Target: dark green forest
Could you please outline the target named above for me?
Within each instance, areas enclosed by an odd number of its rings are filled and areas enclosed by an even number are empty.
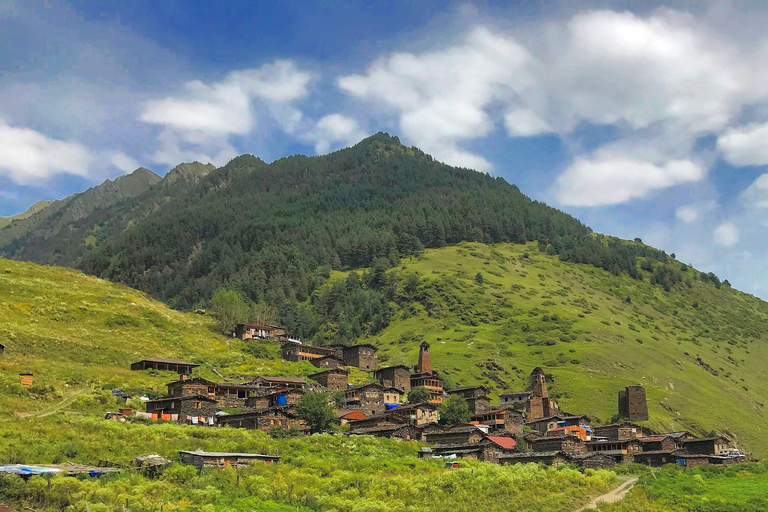
[[[159,184],[142,195],[109,208],[98,210],[64,233],[45,239],[18,239],[0,250],[0,254],[19,259],[75,266],[91,274],[138,288],[182,310],[206,306],[214,291],[224,287],[238,291],[249,301],[267,304],[276,310],[280,322],[296,333],[321,343],[329,339],[345,343],[367,332],[374,334],[388,325],[389,301],[410,301],[417,283],[398,284],[393,273],[386,272],[402,258],[418,254],[420,250],[470,241],[488,243],[538,241],[540,248],[567,261],[578,262],[643,279],[636,262],[639,256],[667,263],[667,254],[638,242],[626,242],[596,234],[572,216],[530,199],[501,178],[440,163],[419,150],[401,145],[398,139],[380,132],[352,147],[319,157],[291,156],[268,164],[251,155],[242,155],[195,183]],[[354,268],[371,268],[357,277],[320,289],[332,269],[345,270]],[[677,283],[679,271],[662,266],[658,280],[666,288]]]

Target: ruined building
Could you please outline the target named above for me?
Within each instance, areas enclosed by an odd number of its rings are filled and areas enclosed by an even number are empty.
[[[619,416],[627,418],[631,421],[645,421],[649,420],[645,391],[642,385],[628,386],[623,390],[619,391],[618,396],[618,408]]]

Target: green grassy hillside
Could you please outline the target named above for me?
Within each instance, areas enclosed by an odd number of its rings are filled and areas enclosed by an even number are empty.
[[[420,280],[410,307],[396,307],[388,327],[374,340],[387,364],[415,363],[420,340],[430,342],[433,367],[450,375],[457,384],[489,384],[495,392],[526,389],[530,370],[541,365],[551,377],[550,392],[567,412],[585,413],[604,423],[617,413],[617,392],[624,386],[640,383],[646,386],[651,426],[660,430],[689,429],[700,434],[713,430],[731,435],[755,454],[768,455],[765,444],[767,384],[761,373],[768,363],[768,303],[723,285],[718,289],[692,268],[680,273],[684,280],[669,291],[649,283],[651,272],[644,271],[643,281],[611,274],[587,265],[560,262],[556,257],[540,253],[534,245],[488,245],[470,243],[425,252],[419,257],[403,261],[399,269],[401,295],[408,275],[417,274]],[[682,267],[681,263],[672,261],[667,267]]]
[[[730,435],[758,456],[768,454],[761,441],[766,427],[764,405],[768,387],[760,373],[768,362],[768,304],[724,285],[718,288],[691,267],[681,273],[683,280],[668,290],[650,283],[651,272],[643,270],[644,280],[617,276],[591,266],[564,262],[538,251],[535,245],[465,243],[458,246],[426,250],[420,256],[403,260],[396,269],[398,302],[391,303],[390,323],[378,336],[358,338],[379,345],[382,364],[415,364],[419,342],[426,339],[432,346],[433,368],[450,375],[457,384],[487,383],[495,393],[525,388],[530,370],[541,365],[550,378],[549,388],[564,410],[588,414],[598,422],[607,422],[617,411],[617,392],[626,385],[641,383],[646,387],[651,418],[649,425],[660,430],[688,429],[701,434],[712,430]],[[293,364],[277,360],[277,346],[267,344],[249,345],[217,334],[209,316],[174,311],[142,293],[70,270],[0,259],[0,342],[8,347],[0,363],[0,418],[50,411],[75,391],[119,388],[138,393],[154,387],[162,391],[174,373],[129,372],[129,363],[150,356],[179,357],[203,364],[197,374],[220,381],[214,371],[235,382],[256,374],[307,375],[315,370],[309,363]],[[18,372],[33,371],[36,385],[23,389],[18,383]],[[348,276],[342,272],[334,272],[317,293]],[[73,402],[62,409],[86,410]],[[669,261],[667,267],[681,267],[681,262]],[[367,378],[362,372],[356,372],[354,380]]]
[[[0,259],[0,343],[7,346],[4,357],[0,357],[0,418],[47,412],[75,393],[109,394],[108,389],[119,388],[136,394],[155,388],[165,392],[165,384],[176,377],[173,372],[134,372],[129,370],[130,363],[151,356],[180,358],[203,364],[196,374],[221,381],[213,369],[232,381],[257,373],[288,375],[311,373],[314,368],[307,363],[288,364],[278,360],[278,346],[266,344],[260,353],[272,359],[256,358],[247,352],[244,342],[223,337],[215,331],[211,317],[190,313],[180,313],[138,291],[66,269]],[[31,387],[20,387],[19,372],[34,372],[35,384]],[[104,407],[98,407],[92,412],[100,413]],[[114,404],[103,402],[106,407]]]
[[[1,229],[15,220],[20,220],[28,218],[47,207],[49,205],[55,201],[44,201],[38,201],[31,205],[28,209],[23,212],[16,215],[4,217],[0,217],[0,229]]]

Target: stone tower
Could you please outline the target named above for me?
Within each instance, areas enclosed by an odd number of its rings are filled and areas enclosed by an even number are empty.
[[[537,366],[532,372],[530,376],[531,384],[531,395],[527,403],[526,410],[529,422],[544,418],[548,418],[559,413],[559,408],[555,401],[549,398],[546,386],[544,370]]]
[[[425,341],[421,343],[420,347],[418,363],[417,372],[420,373],[432,373],[429,348],[431,346]]]
[[[543,371],[540,367],[536,367],[532,372],[530,376],[531,384],[531,397],[547,398],[548,396],[545,380],[545,375]]]
[[[647,421],[649,418],[645,391],[642,385],[628,386],[623,390],[620,390],[618,394],[618,409],[619,415],[627,418],[631,421]]]

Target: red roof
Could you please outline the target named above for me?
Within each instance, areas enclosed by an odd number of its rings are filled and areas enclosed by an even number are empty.
[[[511,450],[515,448],[516,443],[514,439],[509,437],[486,436],[486,438],[490,440],[502,448]]]
[[[337,418],[342,418],[350,420],[364,420],[369,418],[367,416],[359,410],[345,411],[337,411]]]

